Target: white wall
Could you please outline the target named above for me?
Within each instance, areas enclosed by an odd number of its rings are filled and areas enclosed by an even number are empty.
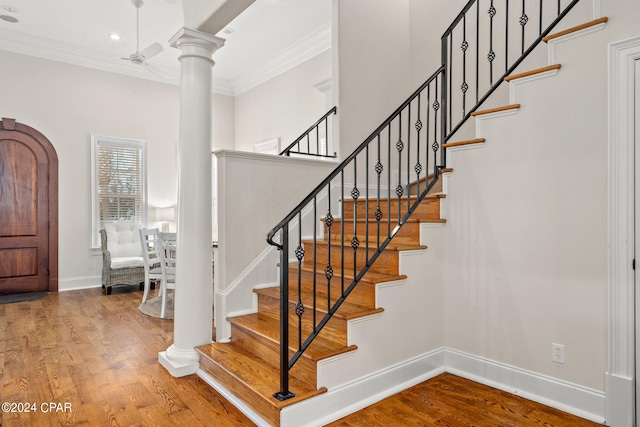
[[[420,0],[410,0],[410,38],[409,42],[411,71],[411,86],[416,88],[430,76],[442,65],[441,52],[441,36],[465,5],[467,0],[430,1]]]
[[[179,107],[179,87],[12,53],[0,51],[2,95],[0,99],[0,117],[10,117],[35,128],[49,138],[57,152],[59,160],[59,274],[61,290],[67,285],[74,287],[96,283],[96,277],[100,275],[102,258],[90,254],[91,232],[91,190],[90,137],[92,133],[109,136],[147,140],[148,156],[148,199],[150,207],[176,205],[176,165]],[[233,127],[226,122],[233,120],[233,99],[217,94],[214,98],[214,142],[220,146],[233,146]],[[152,209],[149,220],[149,226],[155,226]]]
[[[409,0],[394,0],[392,5],[386,0],[335,0],[333,15],[334,19],[333,32],[335,52],[334,57],[338,68],[334,71],[334,81],[333,96],[337,103],[340,125],[340,144],[339,155],[343,158],[347,156],[369,136],[411,93],[410,74],[409,24],[410,16]]]
[[[253,151],[253,144],[280,137],[281,148],[285,148],[321,117],[327,111],[324,94],[313,86],[331,77],[331,51],[326,51],[272,79],[250,90],[239,95],[235,99],[235,131],[236,149],[243,151]]]

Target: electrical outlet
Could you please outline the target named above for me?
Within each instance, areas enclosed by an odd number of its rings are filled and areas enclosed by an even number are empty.
[[[558,363],[564,364],[565,362],[565,349],[564,345],[560,344],[557,344],[553,343],[552,346],[552,361]]]

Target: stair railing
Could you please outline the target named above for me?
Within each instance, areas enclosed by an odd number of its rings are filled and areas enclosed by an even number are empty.
[[[330,118],[337,113],[337,108],[335,105],[315,123],[281,152],[278,154],[288,156],[295,154],[327,158],[337,158],[336,152],[329,154],[330,144],[330,136],[332,132],[330,128]]]
[[[526,0],[499,2],[505,9],[499,10],[493,0],[470,0],[442,36],[442,65],[351,154],[277,225],[267,234],[267,242],[280,250],[280,390],[273,396],[284,401],[294,396],[289,387],[290,370],[381,255],[392,239],[439,179],[440,170],[446,167],[446,150],[443,146],[501,83],[566,15],[579,1],[538,1],[528,5]],[[302,301],[304,287],[311,287],[311,301]],[[497,41],[495,28],[501,28],[505,37]],[[364,197],[363,207],[358,207],[359,197]],[[289,318],[290,308],[297,316]],[[454,81],[461,87],[454,91]],[[322,216],[323,227],[317,226]],[[486,55],[486,63],[479,60]],[[295,303],[288,303],[291,295]]]

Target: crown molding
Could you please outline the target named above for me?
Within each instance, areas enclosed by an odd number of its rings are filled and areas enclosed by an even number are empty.
[[[105,53],[84,48],[78,46],[20,32],[7,30],[0,28],[0,50],[2,50],[85,67],[173,85],[180,85],[179,68],[173,69],[166,67],[159,66],[171,79],[166,80],[139,67]],[[283,73],[331,48],[331,27],[329,23],[275,55],[272,59],[259,66],[241,71],[232,79],[213,77],[212,82],[212,92],[229,96],[237,96]]]
[[[138,66],[126,62],[117,57],[113,57],[109,54],[84,48],[74,45],[15,31],[0,29],[0,49],[16,53],[85,67],[164,83],[179,85],[179,75],[165,67],[159,66],[166,74],[170,76],[170,80],[166,80],[149,72]]]
[[[239,73],[238,77],[232,80],[231,84],[234,89],[234,95],[239,95],[281,74],[331,48],[331,23],[328,23],[313,33],[275,55],[272,59],[266,62],[261,66],[253,68],[249,70],[244,70]]]

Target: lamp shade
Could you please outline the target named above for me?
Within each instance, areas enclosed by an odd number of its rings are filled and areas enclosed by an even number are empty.
[[[166,208],[156,208],[156,221],[161,222],[170,222],[175,220],[175,208],[173,207],[170,207]]]

